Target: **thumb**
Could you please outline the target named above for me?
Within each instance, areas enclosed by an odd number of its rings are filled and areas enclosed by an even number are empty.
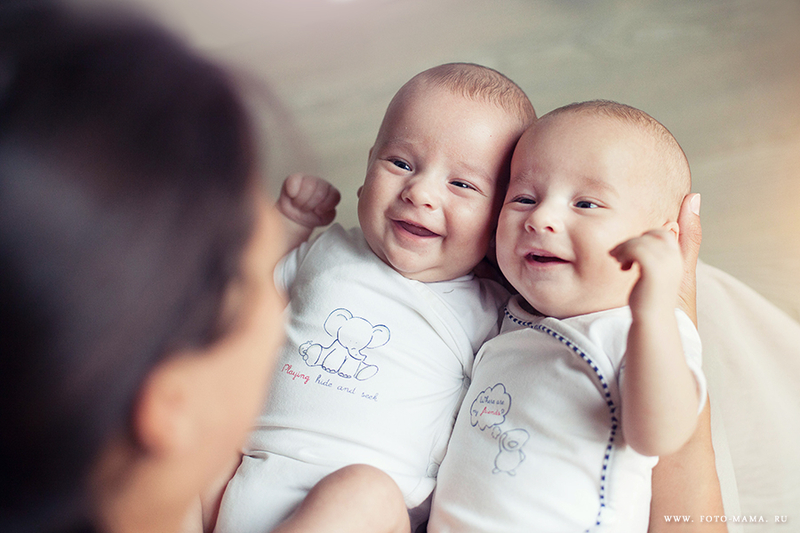
[[[695,324],[697,324],[696,301],[696,267],[702,239],[702,229],[699,215],[701,199],[699,194],[694,193],[686,196],[681,206],[678,219],[679,229],[679,244],[683,260],[683,275],[679,294],[680,306],[689,316]]]
[[[700,219],[700,212],[701,198],[700,194],[694,193],[686,196],[681,206],[678,220],[679,228],[679,244],[684,260],[685,267],[690,267],[693,271],[696,266],[702,239],[702,229]]]
[[[289,198],[293,199],[297,197],[303,184],[303,181],[305,177],[303,173],[294,173],[286,177],[283,183],[282,188],[283,190]]]

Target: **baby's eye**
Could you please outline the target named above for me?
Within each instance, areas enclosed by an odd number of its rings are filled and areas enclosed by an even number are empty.
[[[575,206],[580,209],[592,209],[597,208],[600,206],[599,205],[593,202],[587,200],[584,200],[576,202]]]
[[[406,171],[411,171],[411,167],[405,161],[397,159],[391,159],[390,162],[396,166]]]
[[[533,205],[536,203],[535,199],[528,197],[517,197],[512,200],[513,203],[519,203],[525,205]]]
[[[451,185],[452,185],[458,188],[467,189],[474,189],[474,187],[466,182],[455,180],[456,181],[451,181]]]

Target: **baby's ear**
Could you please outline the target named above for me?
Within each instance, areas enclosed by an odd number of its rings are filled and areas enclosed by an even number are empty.
[[[661,228],[672,233],[677,243],[680,232],[679,224],[675,221],[667,221]]]

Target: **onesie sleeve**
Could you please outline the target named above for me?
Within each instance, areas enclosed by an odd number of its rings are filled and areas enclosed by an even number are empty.
[[[297,275],[300,266],[308,253],[312,243],[311,241],[305,241],[282,258],[277,264],[273,273],[273,278],[276,288],[285,294],[289,293]]]

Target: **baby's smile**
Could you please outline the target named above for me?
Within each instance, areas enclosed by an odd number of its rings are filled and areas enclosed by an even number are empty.
[[[395,220],[394,224],[402,230],[413,235],[420,237],[439,237],[440,235],[424,227],[405,220]]]
[[[561,264],[569,262],[556,256],[550,253],[545,251],[538,250],[527,253],[525,257],[526,261],[530,262],[541,263],[556,263]]]

